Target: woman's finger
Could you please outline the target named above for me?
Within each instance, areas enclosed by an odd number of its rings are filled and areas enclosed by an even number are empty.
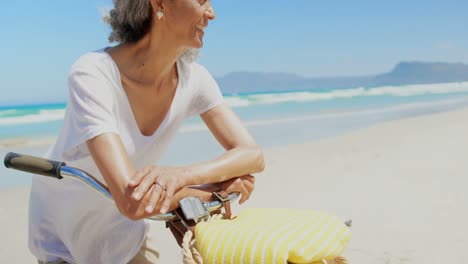
[[[254,186],[254,184],[249,181],[244,181],[244,184],[243,185],[246,190],[247,195],[246,193],[245,201],[247,201],[251,196],[253,192]]]
[[[146,207],[145,210],[148,213],[152,213],[160,197],[161,192],[161,188],[155,184],[154,184],[150,187],[149,192],[151,195],[149,199]]]
[[[241,198],[239,202],[239,204],[243,204],[248,198],[250,195],[250,194],[247,189],[244,185],[240,179],[239,178],[240,183],[238,188],[241,194]]]
[[[230,193],[235,192],[240,192],[240,190],[241,180],[238,178],[234,178],[225,182],[225,187],[223,188],[226,192]]]
[[[136,187],[144,177],[144,176],[150,172],[150,167],[144,167],[143,169],[136,171],[134,175],[130,178],[129,183],[128,182],[129,187]]]
[[[164,198],[163,203],[162,203],[160,211],[161,214],[165,214],[169,208],[170,207],[173,196],[174,196],[175,188],[174,184],[169,183],[166,187],[164,193],[163,192]]]
[[[252,193],[255,188],[255,184],[251,183],[253,182],[248,181],[244,181],[244,185],[250,194]]]
[[[157,170],[156,169],[152,169],[148,174],[146,174],[139,184],[134,190],[132,195],[133,199],[138,200],[140,200],[148,191],[151,186],[155,183],[156,179],[159,175]]]
[[[241,177],[246,180],[247,180],[252,183],[255,183],[255,177],[251,175],[246,175]]]

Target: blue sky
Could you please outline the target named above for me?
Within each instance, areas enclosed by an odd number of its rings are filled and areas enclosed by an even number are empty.
[[[286,72],[314,77],[318,76],[366,75],[389,71],[398,61],[432,61],[468,63],[468,0],[367,1],[299,0],[280,1],[274,0],[212,0],[218,18],[211,22],[205,36],[205,45],[199,62],[205,65],[213,75],[218,76],[234,71]],[[108,27],[101,20],[101,10],[111,6],[111,0],[54,0],[42,1],[25,0],[21,1],[3,1],[0,5],[0,105],[37,102],[64,101],[66,97],[66,78],[70,66],[81,54],[107,46]]]

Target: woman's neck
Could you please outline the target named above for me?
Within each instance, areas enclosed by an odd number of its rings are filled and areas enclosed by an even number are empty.
[[[120,73],[129,81],[144,86],[160,88],[164,82],[169,81],[177,75],[176,67],[176,60],[186,51],[182,48],[178,48],[171,39],[164,39],[164,34],[148,34],[136,43],[126,44],[122,44],[112,48],[109,52],[116,62],[119,68]]]

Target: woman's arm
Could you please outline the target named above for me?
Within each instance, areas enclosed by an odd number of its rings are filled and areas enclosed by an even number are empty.
[[[221,104],[201,115],[202,118],[210,130],[217,140],[227,151],[214,160],[190,166],[187,169],[189,175],[188,185],[211,183],[225,181],[237,176],[257,173],[263,171],[264,167],[264,157],[261,149],[236,115],[227,104]]]
[[[171,202],[171,193],[177,185],[184,186],[223,182],[239,176],[251,174],[259,172],[264,169],[264,159],[262,151],[236,115],[226,104],[222,104],[215,107],[201,115],[202,118],[212,133],[218,141],[227,151],[214,160],[210,161],[176,168],[179,177],[174,177],[169,173],[160,172],[165,168],[145,169],[136,174],[132,180],[131,185],[135,187],[135,193],[144,194],[151,193],[151,187],[156,193],[157,201],[160,195],[164,196],[164,201],[161,207],[166,209]],[[162,192],[160,187],[156,188],[154,184],[156,181],[167,189],[167,192]]]
[[[160,212],[160,207],[152,199],[153,191],[147,193],[139,200],[133,198],[134,188],[129,185],[129,180],[136,172],[132,164],[128,158],[128,156],[118,135],[111,133],[106,133],[91,139],[87,141],[87,145],[94,160],[105,180],[116,204],[120,212],[127,217],[133,220],[137,220],[145,218]],[[211,199],[211,192],[219,190],[218,186],[211,185],[199,188],[195,187],[186,187],[175,191],[166,211],[170,211],[176,209],[180,200],[188,196],[199,196],[203,201],[207,201]],[[155,184],[150,188],[157,188]],[[177,174],[172,176],[177,179]],[[152,209],[148,210],[149,205]]]

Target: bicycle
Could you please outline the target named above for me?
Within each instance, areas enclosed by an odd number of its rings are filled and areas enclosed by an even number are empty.
[[[190,233],[188,240],[191,240],[192,233],[195,234],[195,226],[200,223],[210,218],[213,213],[219,213],[225,218],[230,219],[230,204],[236,201],[239,197],[239,193],[233,193],[229,194],[220,192],[214,192],[215,201],[202,202],[198,197],[186,197],[179,201],[179,207],[174,211],[149,217],[148,219],[158,221],[166,221],[166,227],[169,227],[173,233],[180,246],[184,248],[184,260],[186,251],[193,250],[193,244],[184,240],[184,235],[186,235],[185,240],[187,240],[187,233]],[[50,160],[33,156],[10,152],[5,155],[4,163],[5,167],[44,176],[45,177],[51,177],[60,180],[64,178],[72,178],[81,181],[89,186],[94,190],[108,199],[113,200],[108,188],[102,183],[91,175],[80,169],[68,166],[63,162]],[[348,263],[345,258],[337,256],[330,259],[312,263],[344,264]],[[204,258],[198,255],[198,262],[193,259],[190,252],[188,252],[188,259],[185,263],[199,263]],[[347,244],[350,236],[342,241],[341,243]],[[349,223],[341,224],[349,227]],[[199,254],[198,250],[193,256]]]

